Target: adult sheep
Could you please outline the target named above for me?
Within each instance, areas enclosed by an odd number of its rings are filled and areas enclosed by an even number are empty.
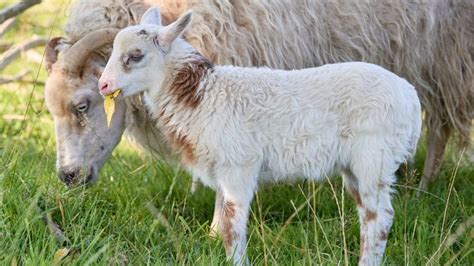
[[[420,188],[425,189],[428,182],[437,175],[447,141],[453,133],[457,133],[463,145],[468,145],[473,114],[474,2],[469,0],[410,1],[406,0],[394,1],[276,1],[260,2],[207,0],[197,3],[190,1],[150,1],[160,6],[165,23],[173,21],[186,10],[191,8],[196,12],[191,31],[183,36],[205,56],[215,63],[245,66],[267,66],[286,69],[310,67],[330,63],[358,60],[379,64],[405,78],[415,85],[425,111],[425,121],[428,133],[428,149]],[[88,33],[110,27],[119,28],[136,23],[149,4],[138,1],[83,1],[76,2],[65,29],[67,38],[61,49],[62,58],[57,61],[57,38],[48,45],[46,64],[50,74],[46,87],[46,101],[55,120],[58,148],[58,171],[65,182],[74,183],[85,178],[92,180],[119,140],[125,127],[134,138],[151,149],[167,155],[169,151],[161,142],[149,142],[147,134],[161,134],[152,125],[139,97],[126,102],[118,102],[111,130],[106,129],[101,97],[97,90],[97,79],[109,55],[109,49],[98,49],[113,40],[113,31],[107,30],[105,35],[98,33],[83,37]]]

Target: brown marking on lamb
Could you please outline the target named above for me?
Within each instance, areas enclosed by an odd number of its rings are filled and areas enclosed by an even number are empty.
[[[223,230],[222,235],[225,248],[228,252],[232,247],[232,243],[235,239],[236,237],[234,232],[233,231],[232,221],[231,221],[235,216],[235,203],[226,201],[224,204],[223,213]]]
[[[181,137],[177,139],[174,141],[178,144],[176,145],[180,145],[182,152],[182,160],[184,164],[188,164],[192,163],[196,160],[194,152],[194,148],[192,144],[188,141],[186,137],[180,136]]]
[[[380,240],[384,241],[387,240],[388,234],[387,236],[387,232],[383,231],[382,231],[380,235]]]
[[[201,81],[209,71],[213,71],[213,66],[211,62],[199,54],[195,54],[192,58],[172,73],[173,77],[171,83],[168,87],[169,92],[175,99],[178,104],[182,104],[187,107],[194,108],[198,106],[202,99],[202,93],[198,90]]]
[[[164,113],[164,111],[162,111],[159,116],[164,126],[168,126],[170,124],[171,120],[171,119],[173,116],[173,114],[169,115],[170,116],[165,116]]]
[[[181,161],[186,164],[186,163],[190,163],[194,161],[194,152],[193,146],[189,140],[188,142],[188,137],[182,134],[178,133],[176,127],[171,124],[171,120],[174,114],[166,115],[166,107],[162,107],[158,114],[156,118],[159,120],[163,128],[162,132],[163,132],[168,142],[174,149],[178,151],[181,156]]]
[[[349,186],[348,191],[350,195],[354,200],[356,204],[358,207],[362,206],[362,202],[360,196],[360,195],[357,189],[352,187],[350,187]]]
[[[377,213],[369,210],[366,211],[365,219],[365,223],[367,223],[376,219],[377,215]]]
[[[167,137],[169,142],[180,152],[181,156],[181,160],[183,164],[191,164],[195,162],[196,158],[194,152],[194,146],[192,142],[190,141],[188,136],[179,133],[174,129],[171,127],[165,130],[165,132],[166,137]]]
[[[171,145],[175,149],[179,152],[181,156],[181,160],[183,164],[192,164],[196,161],[195,153],[195,149],[194,145],[190,140],[188,136],[178,132],[176,127],[171,123],[171,121],[173,114],[166,115],[166,105],[161,108],[156,117],[161,124],[163,128],[163,132],[167,140]]]

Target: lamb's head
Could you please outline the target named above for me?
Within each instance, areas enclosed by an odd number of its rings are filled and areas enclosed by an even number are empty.
[[[162,26],[159,8],[149,8],[140,21],[140,25],[132,26],[125,28],[118,33],[114,41],[114,47],[111,56],[99,81],[99,86],[100,92],[104,95],[110,94],[120,88],[122,91],[119,97],[123,97],[130,96],[149,89],[158,87],[163,81],[169,61],[189,52],[192,48],[189,44],[179,37],[190,23],[192,14],[190,11],[184,14],[173,23],[167,26]]]
[[[100,169],[119,141],[124,129],[125,104],[118,103],[110,128],[107,128],[105,113],[103,107],[103,98],[99,93],[97,86],[98,79],[106,63],[106,59],[95,52],[98,48],[107,44],[111,44],[118,30],[114,29],[103,29],[87,35],[69,48],[62,51],[58,60],[58,45],[60,38],[53,39],[46,48],[46,66],[48,73],[48,77],[45,88],[45,98],[48,108],[54,119],[57,145],[57,169],[59,177],[65,184],[69,186],[81,183],[88,183],[95,180]]]

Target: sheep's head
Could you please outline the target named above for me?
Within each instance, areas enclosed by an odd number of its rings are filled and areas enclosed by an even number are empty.
[[[117,29],[103,29],[89,34],[66,50],[62,51],[58,60],[58,50],[59,38],[53,39],[46,48],[46,68],[48,72],[48,77],[45,88],[45,98],[48,108],[54,119],[57,145],[57,170],[60,179],[68,186],[83,183],[88,183],[95,180],[100,169],[119,141],[124,129],[125,103],[119,103],[110,128],[107,128],[105,113],[103,109],[103,99],[97,88],[97,83],[107,59],[93,52],[106,44],[110,44],[118,31]]]
[[[143,16],[139,25],[131,26],[120,31],[114,41],[114,48],[110,58],[100,79],[99,84],[100,92],[104,95],[108,95],[114,93],[119,87],[122,91],[120,97],[130,96],[149,89],[158,87],[162,84],[168,61],[172,58],[179,57],[180,53],[188,53],[191,48],[184,40],[179,37],[190,23],[192,14],[191,12],[187,12],[179,18],[173,23],[167,26],[163,26],[161,20],[159,8],[150,8]]]

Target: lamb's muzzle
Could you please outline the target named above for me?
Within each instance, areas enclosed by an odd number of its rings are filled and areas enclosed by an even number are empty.
[[[349,193],[356,201],[361,227],[361,254],[359,260],[360,265],[376,265],[381,264],[394,213],[391,203],[392,186],[395,181],[395,172],[401,164],[413,156],[421,131],[421,107],[415,88],[405,80],[379,66],[360,62],[343,63],[292,71],[212,65],[190,45],[179,37],[191,20],[191,13],[187,13],[168,26],[162,26],[159,9],[149,9],[143,17],[141,25],[126,28],[119,33],[114,41],[114,49],[100,80],[113,82],[114,86],[122,89],[125,97],[144,92],[146,104],[172,146],[181,153],[183,163],[194,176],[218,192],[212,226],[221,235],[228,257],[238,264],[245,262],[246,230],[251,201],[259,183],[275,181],[294,181],[297,177],[320,181],[336,173],[341,173]]]
[[[100,93],[104,96],[112,94],[118,89],[117,86],[114,85],[113,81],[106,80],[102,78],[101,78],[98,83]]]

